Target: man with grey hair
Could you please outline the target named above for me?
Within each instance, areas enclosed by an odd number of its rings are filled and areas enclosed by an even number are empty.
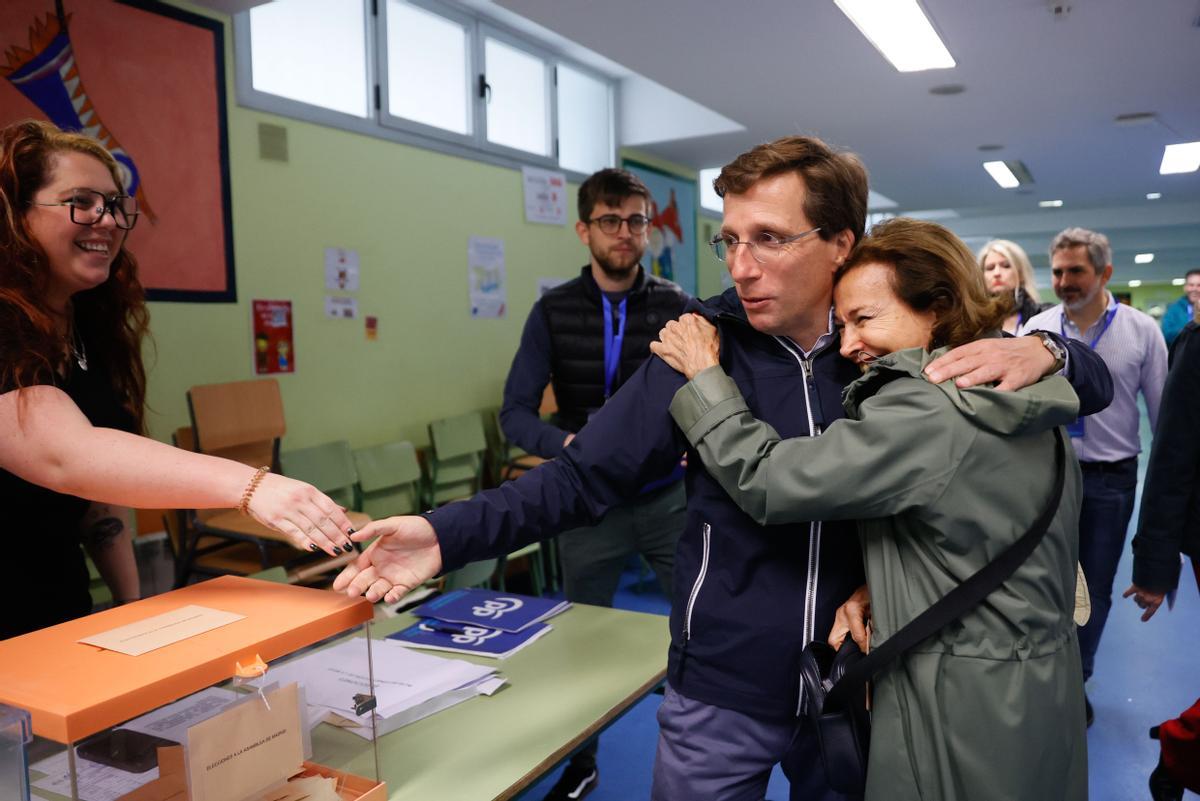
[[[1060,331],[1063,337],[1086,342],[1106,363],[1113,379],[1114,399],[1107,409],[1078,421],[1068,428],[1083,472],[1083,500],[1080,518],[1079,557],[1091,596],[1092,617],[1081,630],[1079,640],[1085,681],[1092,675],[1096,650],[1112,603],[1112,587],[1132,513],[1137,480],[1137,458],[1140,451],[1138,392],[1143,394],[1152,431],[1156,426],[1167,363],[1166,345],[1153,318],[1116,300],[1105,288],[1113,273],[1111,248],[1105,235],[1082,228],[1068,228],[1054,237],[1050,251],[1053,290],[1062,303],[1028,319],[1021,332],[1040,330]],[[1093,710],[1087,702],[1087,723],[1092,724]]]

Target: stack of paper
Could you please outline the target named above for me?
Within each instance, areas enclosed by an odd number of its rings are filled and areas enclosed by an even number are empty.
[[[493,668],[412,652],[397,643],[373,639],[370,644],[376,703],[376,733],[382,735],[480,694],[491,695],[506,682]],[[299,681],[305,686],[310,728],[325,720],[366,738],[371,738],[371,712],[356,713],[356,695],[369,693],[370,684],[367,666],[367,641],[363,638],[353,638],[272,667],[263,681],[278,682]]]
[[[388,637],[411,647],[467,653],[503,659],[520,650],[549,631],[551,627],[543,621],[562,612],[570,606],[569,602],[477,589],[463,589],[446,594],[414,610],[414,614],[422,618],[417,624]]]

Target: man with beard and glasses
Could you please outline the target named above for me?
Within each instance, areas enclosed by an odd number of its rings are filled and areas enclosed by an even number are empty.
[[[556,458],[587,421],[650,355],[649,345],[665,323],[680,316],[690,297],[675,284],[647,273],[639,264],[647,245],[651,193],[634,174],[618,169],[604,169],[590,176],[579,188],[577,234],[591,254],[579,277],[545,292],[530,312],[505,387],[500,423],[507,438],[528,452],[547,459]],[[610,509],[597,525],[567,531],[558,537],[567,600],[610,607],[622,571],[631,555],[640,553],[654,570],[666,596],[671,597],[671,578],[677,541],[686,519],[682,468],[678,467],[644,485],[635,499]],[[594,788],[597,778],[594,738],[569,764],[547,800],[580,798]],[[537,414],[546,383],[552,384],[559,409],[549,423]]]
[[[1068,228],[1055,236],[1050,248],[1052,287],[1062,303],[1028,319],[1021,331],[1048,330],[1090,346],[1105,362],[1113,380],[1114,396],[1108,408],[1067,427],[1083,473],[1083,499],[1079,522],[1079,559],[1090,593],[1091,617],[1078,634],[1085,682],[1091,678],[1096,653],[1111,606],[1113,583],[1134,507],[1140,447],[1138,392],[1142,395],[1152,431],[1156,429],[1167,364],[1167,348],[1154,320],[1131,306],[1119,303],[1106,288],[1113,272],[1111,245],[1105,235],[1082,228]],[[1087,724],[1093,723],[1093,708],[1085,696]]]

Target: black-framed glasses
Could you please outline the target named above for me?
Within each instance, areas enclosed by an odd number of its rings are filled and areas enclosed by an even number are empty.
[[[102,193],[87,189],[74,189],[67,200],[53,203],[31,202],[31,205],[46,206],[66,206],[70,208],[70,217],[73,223],[84,226],[92,226],[98,223],[106,213],[111,214],[117,227],[126,230],[132,229],[136,223],[139,213],[137,201],[135,197],[118,194],[106,198]]]
[[[778,258],[783,252],[785,246],[821,230],[819,226],[791,236],[781,237],[769,232],[761,232],[752,239],[747,241],[740,241],[729,235],[719,235],[713,238],[709,244],[717,258],[723,262],[727,262],[733,249],[737,246],[744,245],[748,246],[752,256],[758,263],[766,263]]]
[[[650,221],[647,216],[640,214],[634,214],[624,218],[614,214],[606,214],[591,219],[587,222],[596,224],[604,234],[614,234],[618,233],[623,222],[627,225],[631,234],[638,235],[645,231]]]

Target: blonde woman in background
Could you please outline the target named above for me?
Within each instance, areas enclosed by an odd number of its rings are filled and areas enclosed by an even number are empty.
[[[992,295],[1013,293],[1016,311],[1003,322],[1003,330],[1014,335],[1024,322],[1043,309],[1035,284],[1032,265],[1024,250],[1013,241],[997,239],[988,242],[978,253],[978,262],[983,271],[986,287]]]

